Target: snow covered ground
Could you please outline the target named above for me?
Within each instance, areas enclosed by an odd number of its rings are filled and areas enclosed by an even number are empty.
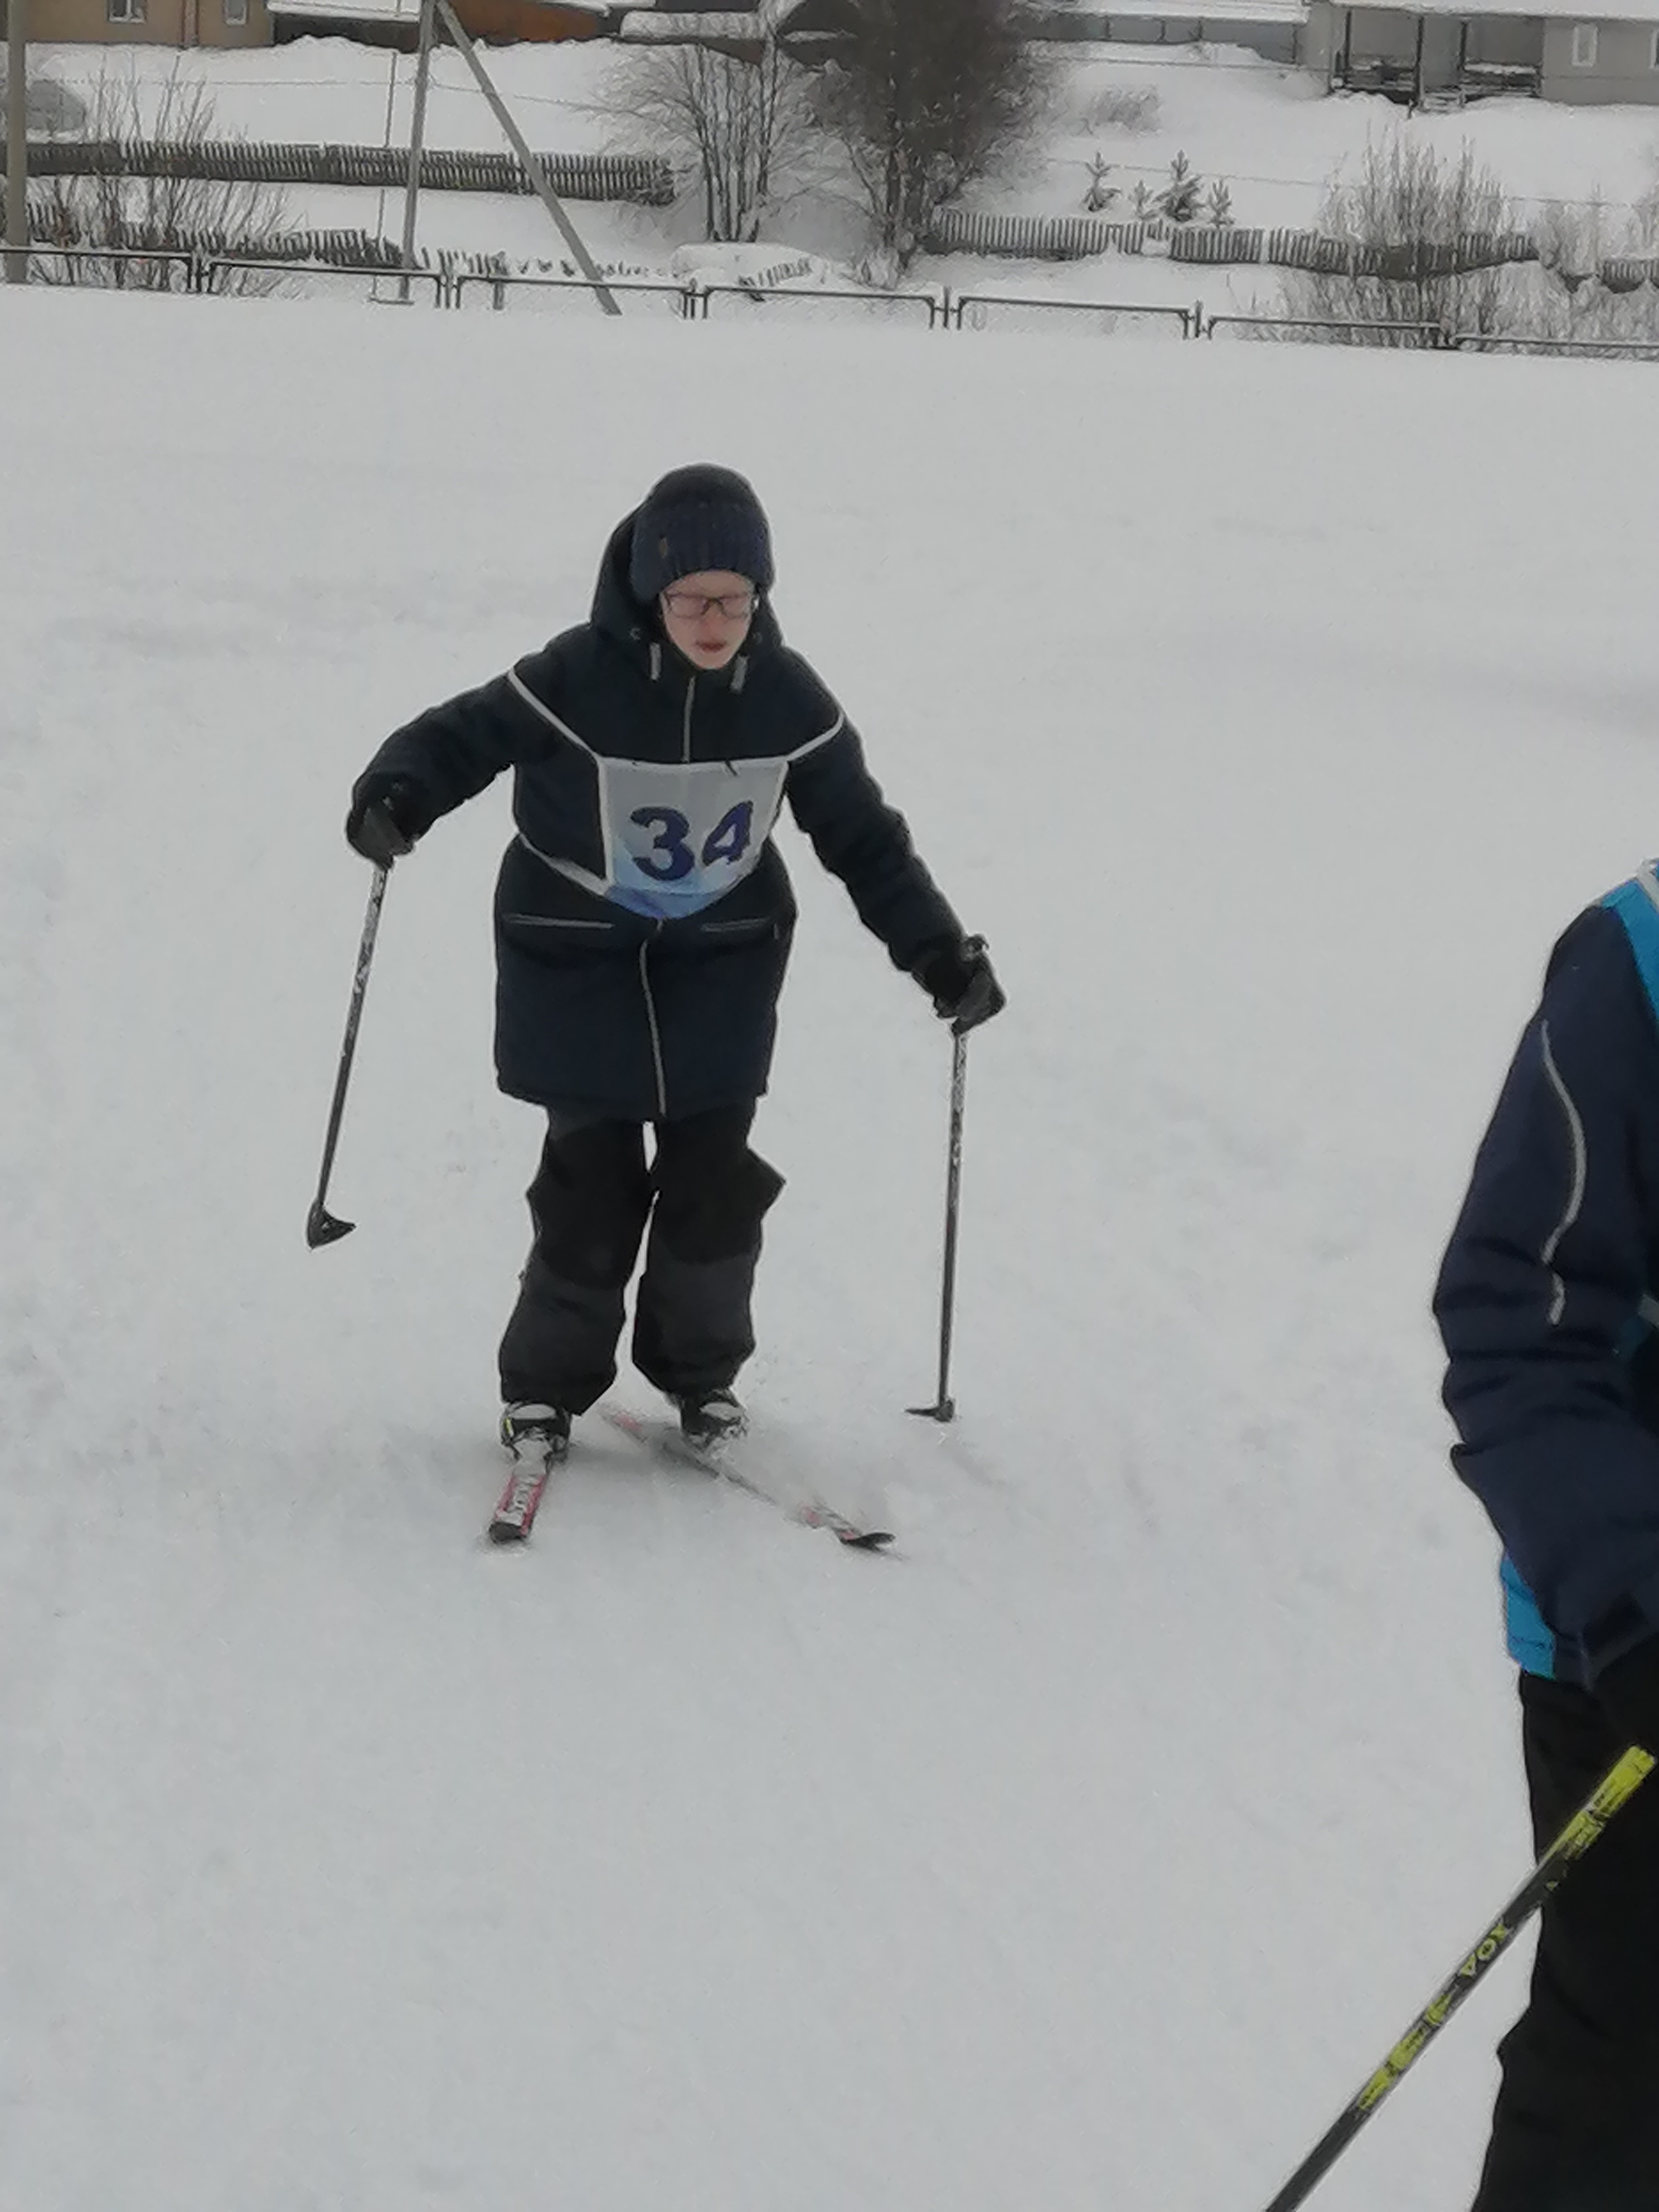
[[[1264,2203],[1526,1868],[1527,1849],[1489,1533],[1449,1473],[1427,1293],[1479,1132],[1555,929],[1647,852],[1659,803],[1652,574],[1659,538],[1642,452],[1651,391],[1639,368],[1250,348],[1103,348],[868,332],[534,321],[31,291],[0,295],[0,2203],[36,2212],[480,2212],[551,2203],[599,2212],[1249,2210]],[[489,888],[507,817],[500,790],[443,823],[392,878],[332,1200],[359,1230],[320,1254],[301,1239],[368,877],[339,838],[349,781],[394,721],[500,665],[582,611],[604,532],[661,467],[703,454],[750,470],[775,511],[784,624],[841,692],[945,886],[994,945],[1011,1006],[972,1047],[955,1430],[905,1417],[932,1386],[949,1044],[792,834],[804,919],[760,1144],[789,1176],[763,1272],[755,1451],[897,1526],[902,1554],[870,1559],[597,1434],[522,1556],[487,1553],[494,1343],[521,1255],[537,1118],[490,1089]],[[1321,2192],[1331,2212],[1465,2203],[1520,1963],[1489,1982]]]
[[[1176,51],[1155,58],[1150,48],[1055,47],[1060,78],[1055,108],[1042,138],[1017,171],[978,187],[971,204],[1000,212],[1076,213],[1084,208],[1091,156],[1108,161],[1121,215],[1137,183],[1157,188],[1180,152],[1207,181],[1228,184],[1235,220],[1243,226],[1313,226],[1327,179],[1361,154],[1369,136],[1400,127],[1401,110],[1376,95],[1328,96],[1306,72],[1272,65],[1241,47]],[[102,69],[131,70],[157,92],[173,67],[210,88],[219,128],[280,140],[407,143],[410,124],[415,62],[333,39],[299,40],[266,52],[194,52],[42,46],[43,71],[89,95]],[[1516,98],[1411,119],[1407,127],[1454,157],[1466,139],[1496,170],[1528,217],[1550,201],[1607,204],[1610,252],[1628,212],[1659,189],[1659,117],[1651,107],[1577,109]],[[492,50],[488,63],[532,146],[542,151],[652,150],[628,115],[625,71],[636,58],[608,42]],[[1112,255],[1073,264],[973,261],[963,257],[917,264],[914,281],[1167,304],[1201,298],[1216,313],[1275,304],[1279,283],[1272,270],[1173,268],[1162,259]],[[535,258],[559,251],[550,224],[533,200],[432,191],[421,203],[422,246]],[[698,234],[695,196],[672,211],[589,205],[575,210],[586,241],[600,260],[654,269]],[[820,179],[775,215],[768,239],[845,262],[857,258],[862,236],[856,207]],[[439,52],[427,132],[433,145],[495,149],[499,130],[458,55]],[[398,195],[321,188],[287,192],[293,222],[399,232]],[[1151,95],[1144,129],[1098,120],[1112,94]]]

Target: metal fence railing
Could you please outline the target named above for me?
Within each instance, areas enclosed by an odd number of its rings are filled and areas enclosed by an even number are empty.
[[[504,311],[510,296],[516,295],[586,293],[653,297],[674,303],[671,312],[683,319],[693,319],[697,313],[696,288],[688,284],[635,279],[605,278],[597,284],[586,278],[476,270],[456,271],[448,280],[451,304],[460,307],[469,289],[488,289],[492,308]]]
[[[1642,359],[1659,358],[1659,342],[1629,339],[1575,340],[1501,333],[1467,331],[1449,333],[1446,343],[1455,349],[1571,356],[1578,354],[1591,357]]]
[[[936,292],[880,292],[821,287],[773,286],[709,283],[695,287],[703,319],[710,318],[713,303],[719,299],[745,299],[757,307],[766,302],[791,302],[798,312],[809,309],[816,303],[827,304],[833,316],[841,306],[851,303],[872,319],[894,321],[924,320],[927,329],[935,328],[948,313],[950,295],[942,289]]]
[[[316,295],[359,297],[375,303],[404,303],[423,296],[428,286],[433,306],[443,306],[447,283],[440,271],[335,266],[282,259],[262,259],[227,256],[205,258],[201,264],[203,276],[198,289],[215,295],[257,289],[260,293],[292,298]],[[250,276],[260,280],[255,287],[246,283]]]
[[[381,305],[420,301],[453,309],[483,294],[497,312],[514,303],[564,305],[600,293],[659,304],[675,320],[708,320],[719,303],[744,299],[754,308],[783,309],[786,315],[844,317],[848,312],[889,323],[950,331],[1069,329],[1109,337],[1143,329],[1188,339],[1212,340],[1223,332],[1261,341],[1309,341],[1370,348],[1639,360],[1659,360],[1659,339],[1609,337],[1580,339],[1498,331],[1453,330],[1434,321],[1364,320],[1206,311],[1200,301],[1190,307],[952,289],[895,291],[603,277],[599,279],[453,266],[402,268],[390,246],[365,259],[330,255],[321,235],[291,241],[315,255],[246,256],[214,250],[67,246],[36,239],[30,245],[27,277],[35,283],[219,296],[238,294],[351,297]]]
[[[1328,334],[1315,342],[1364,345],[1382,349],[1443,349],[1455,341],[1440,323],[1269,316],[1225,313],[1204,316],[1196,334],[1211,339],[1218,329],[1235,328],[1245,335],[1267,340],[1281,339],[1294,332]]]
[[[1183,339],[1195,336],[1203,319],[1201,302],[1191,307],[1137,303],[1045,298],[1042,296],[964,291],[947,294],[945,311],[946,325],[957,330],[1013,327],[1022,319],[1044,328],[1046,318],[1056,314],[1079,329],[1085,318],[1091,319],[1101,334],[1115,334],[1121,322],[1151,325],[1157,331],[1173,325]]]
[[[60,246],[34,239],[30,244],[28,278],[52,285],[80,285],[92,288],[194,293],[203,290],[201,256],[191,251],[105,248]]]

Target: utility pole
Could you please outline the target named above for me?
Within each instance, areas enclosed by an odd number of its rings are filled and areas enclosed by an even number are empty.
[[[436,15],[436,0],[422,0],[402,240],[402,264],[404,271],[399,295],[405,304],[410,296],[409,272],[415,267],[416,214]]]
[[[27,197],[27,39],[26,0],[8,0],[8,70],[6,113],[7,171],[5,204],[5,280],[20,284],[27,281],[29,248]]]
[[[436,0],[436,6],[447,28],[532,184],[563,238],[604,313],[620,316],[621,307],[605,283],[586,246],[571,222],[536,155],[530,149],[511,113],[478,57],[474,42],[462,25],[451,0]]]

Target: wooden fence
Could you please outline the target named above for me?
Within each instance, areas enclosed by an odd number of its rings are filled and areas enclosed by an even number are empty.
[[[1468,234],[1449,240],[1407,240],[1385,246],[1360,245],[1311,233],[1281,229],[1268,233],[1261,258],[1273,264],[1327,274],[1382,277],[1395,281],[1413,281],[1539,260],[1538,245],[1528,234]]]
[[[1170,258],[1203,264],[1255,264],[1263,261],[1266,234],[1261,229],[1226,227],[1170,226],[1166,237]]]
[[[1164,219],[1120,222],[1090,216],[1044,216],[983,214],[945,208],[934,216],[925,242],[928,251],[1038,260],[1085,258],[1114,251],[1139,254],[1153,245],[1176,261],[1211,265],[1263,264],[1332,275],[1373,276],[1407,281],[1538,260],[1538,246],[1528,233],[1473,234],[1447,241],[1411,241],[1387,247],[1362,246],[1309,231],[1175,223]],[[1626,289],[1645,279],[1647,263],[1604,264],[1621,272]]]
[[[410,160],[406,149],[346,144],[283,144],[235,139],[210,139],[185,143],[137,140],[31,141],[27,163],[31,176],[107,176],[181,178],[258,184],[399,186],[406,183]],[[670,205],[676,196],[672,169],[665,159],[653,155],[538,155],[556,193],[571,200],[630,202],[652,206]],[[516,156],[507,153],[427,149],[422,155],[419,181],[427,189],[529,195],[535,188]],[[4,142],[0,139],[0,167],[4,165]]]
[[[1091,216],[1041,216],[969,213],[946,207],[935,212],[924,243],[933,252],[963,252],[1030,259],[1066,259],[1089,258],[1115,249],[1138,252],[1145,225],[1115,222]]]

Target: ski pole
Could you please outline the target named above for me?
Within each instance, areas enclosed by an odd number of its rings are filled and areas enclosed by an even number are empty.
[[[909,1413],[946,1424],[955,1418],[956,1406],[948,1391],[952,1344],[966,1077],[966,1033],[954,1036],[947,1167],[946,1197],[937,1397],[933,1404],[908,1407]]]
[[[1647,1751],[1635,1745],[1626,1750],[1562,1831],[1528,1879],[1435,1994],[1336,2122],[1267,2206],[1267,2212],[1289,2212],[1304,2203],[1370,2117],[1480,1980],[1602,1832],[1652,1770],[1656,1761]]]
[[[332,1217],[326,1210],[325,1197],[341,1123],[359,1026],[389,872],[389,865],[377,866],[369,895],[343,1044],[328,1122],[318,1188],[307,1217],[306,1230],[307,1245],[313,1249],[332,1243],[350,1233],[356,1224]]]

